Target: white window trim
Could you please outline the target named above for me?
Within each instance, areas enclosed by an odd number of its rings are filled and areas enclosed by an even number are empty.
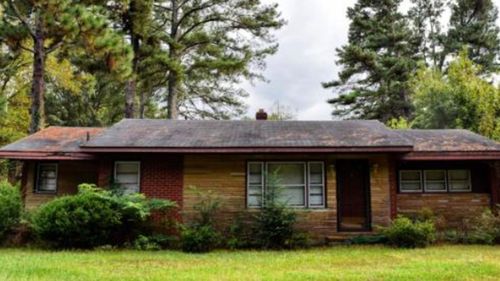
[[[252,209],[258,209],[262,207],[262,206],[249,205],[249,201],[250,193],[249,194],[250,182],[249,177],[250,165],[255,164],[261,165],[262,171],[261,170],[262,184],[262,198],[264,198],[266,190],[267,182],[265,175],[268,174],[268,164],[299,164],[303,165],[304,175],[304,185],[290,184],[280,184],[284,187],[304,187],[304,205],[289,205],[289,207],[294,208],[304,209],[308,208],[315,209],[326,208],[326,194],[325,165],[324,161],[249,161],[247,163],[246,178],[246,194],[247,198],[246,207]],[[313,205],[311,206],[309,201],[310,189],[311,184],[309,174],[310,164],[321,164],[322,168],[322,191],[323,199],[322,205]],[[319,186],[319,184],[314,184],[312,185]],[[266,203],[265,202],[261,202],[261,205]]]
[[[289,207],[296,208],[307,208],[308,206],[308,191],[307,170],[306,161],[266,161],[265,164],[265,174],[267,175],[269,174],[269,170],[268,168],[269,164],[298,164],[302,165],[304,173],[304,181],[303,185],[293,184],[286,184],[280,183],[281,186],[285,188],[288,187],[303,187],[304,200],[304,204],[302,205],[288,205]],[[267,187],[267,180],[266,178],[265,187]]]
[[[308,208],[325,208],[325,196],[326,198],[325,189],[325,175],[324,162],[320,161],[309,161],[311,162],[307,162],[307,190],[308,194],[307,198]],[[322,191],[322,204],[320,205],[311,205],[309,201],[311,194],[311,186],[319,186],[321,185]],[[321,180],[321,184],[313,184],[311,182],[310,172],[310,168],[311,164],[320,164],[321,166],[321,176],[322,174]]]
[[[250,185],[249,175],[250,167],[252,164],[256,164],[260,165],[261,169],[261,205],[263,204],[263,198],[265,189],[264,174],[264,162],[260,161],[253,161],[251,162],[247,162],[247,168],[246,172],[247,182],[247,187],[246,191],[247,195],[247,208],[261,208],[261,206],[254,205],[249,205],[250,199],[249,201],[250,196],[250,192],[249,192],[251,184]]]
[[[422,170],[416,170],[412,169],[414,170],[399,170],[399,189],[401,193],[421,193],[423,190],[423,185]],[[402,173],[404,172],[418,172],[419,174],[419,183],[420,189],[418,190],[403,190],[402,187],[402,181],[403,183],[402,177]],[[407,182],[409,182],[408,180]]]
[[[425,169],[427,170],[423,170],[423,180],[424,188],[425,192],[434,193],[447,193],[448,191],[447,172],[447,170],[445,169]],[[440,171],[444,172],[444,190],[428,190],[427,187],[427,178],[426,180],[428,170],[429,171]],[[431,180],[434,182],[442,182],[441,180],[437,181],[438,180]]]
[[[472,190],[471,174],[471,170],[469,169],[450,169],[448,170],[447,171],[447,187],[449,192],[457,193],[466,192],[471,192]],[[455,170],[464,170],[467,172],[468,176],[468,182],[467,180],[468,185],[468,189],[458,190],[452,190],[449,185],[449,183],[454,182],[459,180],[451,180],[449,175],[449,171],[453,171]]]
[[[46,194],[53,194],[57,193],[58,189],[58,163],[37,163],[36,183],[35,184],[35,193]],[[39,189],[40,175],[40,169],[42,165],[51,165],[55,166],[55,171],[56,175],[55,182],[56,180],[55,186],[56,186],[55,190],[52,191],[48,190],[41,190]]]
[[[115,161],[114,164],[114,175],[113,180],[116,181],[117,175],[117,164],[138,164],[138,180],[139,194],[142,190],[141,185],[141,162],[139,161]]]

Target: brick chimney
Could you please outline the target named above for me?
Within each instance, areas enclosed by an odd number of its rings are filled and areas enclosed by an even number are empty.
[[[256,120],[267,120],[268,116],[268,114],[263,110],[265,109],[259,109],[257,113],[256,114]]]

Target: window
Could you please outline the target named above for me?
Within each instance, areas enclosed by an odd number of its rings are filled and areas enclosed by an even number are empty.
[[[249,162],[247,169],[247,203],[248,207],[262,207],[264,194],[268,185],[272,184],[268,175],[276,175],[279,180],[279,184],[282,188],[279,193],[281,201],[293,207],[309,207],[313,208],[324,207],[324,168],[323,162]]]
[[[122,161],[118,162],[115,162],[115,170],[114,179],[115,183],[119,184],[126,194],[135,193],[140,192],[140,162]]]
[[[399,170],[399,190],[404,193],[419,192],[425,191],[426,192],[468,192],[472,191],[471,178],[471,174],[470,170],[464,169],[443,170]]]
[[[403,192],[421,192],[422,190],[421,177],[421,171],[417,170],[403,170],[401,171],[400,172],[400,190]]]
[[[55,163],[38,163],[36,187],[35,191],[41,193],[53,193],[57,192],[57,185],[58,165]]]
[[[446,171],[444,170],[425,170],[424,173],[424,181],[425,191],[434,192],[446,192]]]
[[[448,181],[449,191],[452,192],[458,192],[471,191],[471,187],[470,172],[469,170],[449,170],[448,173]]]

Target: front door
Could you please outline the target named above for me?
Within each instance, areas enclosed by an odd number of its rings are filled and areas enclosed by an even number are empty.
[[[338,160],[336,164],[337,180],[338,215],[338,227],[339,231],[366,231],[371,229],[370,214],[370,188],[369,165],[367,160]]]

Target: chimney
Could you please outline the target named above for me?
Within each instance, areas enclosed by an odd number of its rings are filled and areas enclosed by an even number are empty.
[[[263,110],[265,109],[259,109],[257,113],[256,114],[256,120],[267,120],[268,116],[268,114]]]

